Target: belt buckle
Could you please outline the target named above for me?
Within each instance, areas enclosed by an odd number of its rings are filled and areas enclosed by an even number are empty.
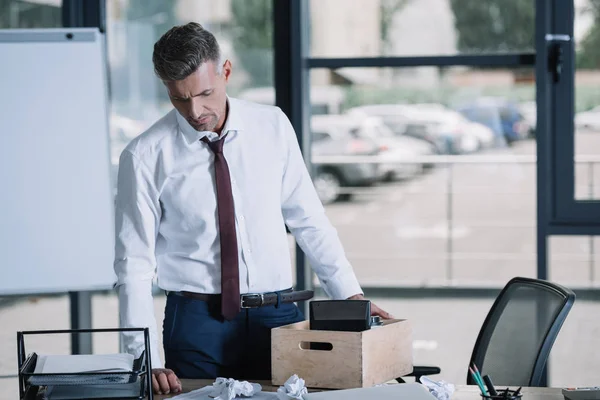
[[[262,293],[250,293],[246,294],[242,294],[241,297],[241,307],[242,309],[246,309],[263,306],[264,302],[264,294]],[[261,303],[257,306],[245,306],[244,303],[247,298],[259,298]]]

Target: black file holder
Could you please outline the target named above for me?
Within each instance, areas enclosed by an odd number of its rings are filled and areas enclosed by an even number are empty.
[[[20,400],[33,400],[38,398],[38,392],[47,385],[35,385],[30,382],[36,378],[47,379],[55,377],[56,379],[71,380],[68,384],[51,385],[60,390],[85,387],[87,392],[95,392],[91,395],[77,398],[91,398],[95,400],[124,399],[144,399],[153,400],[149,328],[107,328],[105,329],[53,330],[37,331],[25,331],[17,332],[18,375]],[[143,332],[145,348],[140,357],[134,360],[132,371],[98,372],[66,373],[34,373],[38,356],[34,351],[26,356],[24,336],[29,335],[52,334],[87,333],[102,333],[104,332]],[[118,394],[111,396],[109,386],[113,389],[118,387]]]

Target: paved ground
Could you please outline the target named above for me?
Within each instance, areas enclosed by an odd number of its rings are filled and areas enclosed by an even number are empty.
[[[457,166],[452,169],[452,231],[448,230],[448,169],[439,168],[413,181],[383,185],[357,194],[352,201],[327,206],[328,215],[337,228],[361,282],[364,286],[388,286],[414,284],[486,284],[500,286],[514,275],[535,276],[535,166],[530,165],[499,165]],[[465,381],[467,363],[478,330],[491,303],[492,299],[372,299],[396,316],[411,319],[414,329],[414,363],[441,365],[443,372],[438,378],[460,383]],[[600,385],[600,360],[592,350],[600,346],[600,321],[595,317],[600,311],[600,303],[578,301],[571,313],[553,350],[551,380],[552,385]],[[65,296],[26,299],[0,307],[0,374],[9,375],[16,372],[16,331],[27,329],[57,329],[69,327],[68,300]],[[598,258],[600,243],[587,237],[552,238],[550,264],[552,279],[567,285],[586,285],[600,277]],[[114,295],[95,295],[93,307],[94,327],[115,327],[117,323],[117,301]],[[69,337],[40,337],[25,344],[41,352],[69,353]],[[600,134],[582,133],[577,140],[578,154],[599,154]],[[113,352],[119,350],[116,335],[104,334],[94,337],[95,352]],[[17,384],[14,378],[0,379],[0,400],[17,398]],[[535,154],[534,142],[523,142],[503,154]],[[581,167],[578,178],[582,196],[587,194],[589,167]],[[155,299],[157,319],[162,320],[163,296]],[[596,198],[600,197],[600,180],[596,179]],[[453,255],[451,265],[447,259],[451,247]],[[600,177],[599,166],[594,177]]]

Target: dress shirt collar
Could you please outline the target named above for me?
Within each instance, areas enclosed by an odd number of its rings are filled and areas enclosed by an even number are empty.
[[[224,134],[230,131],[239,131],[243,130],[241,114],[241,110],[234,100],[228,97],[227,98],[227,102],[228,106],[227,117],[222,132]],[[176,110],[176,115],[178,124],[188,144],[191,144],[198,141],[208,135],[210,136],[208,131],[198,131],[192,127],[184,117]]]

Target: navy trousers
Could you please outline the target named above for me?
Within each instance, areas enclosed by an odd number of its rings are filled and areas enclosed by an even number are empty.
[[[265,306],[258,308],[243,309],[234,320],[226,321],[220,315],[220,303],[203,301],[180,296],[170,293],[167,298],[163,328],[163,343],[165,354],[165,367],[173,370],[178,377],[184,379],[214,379],[218,377],[232,378],[240,380],[271,380],[271,341],[270,329],[304,320],[303,314],[294,303],[284,303],[276,306]]]

